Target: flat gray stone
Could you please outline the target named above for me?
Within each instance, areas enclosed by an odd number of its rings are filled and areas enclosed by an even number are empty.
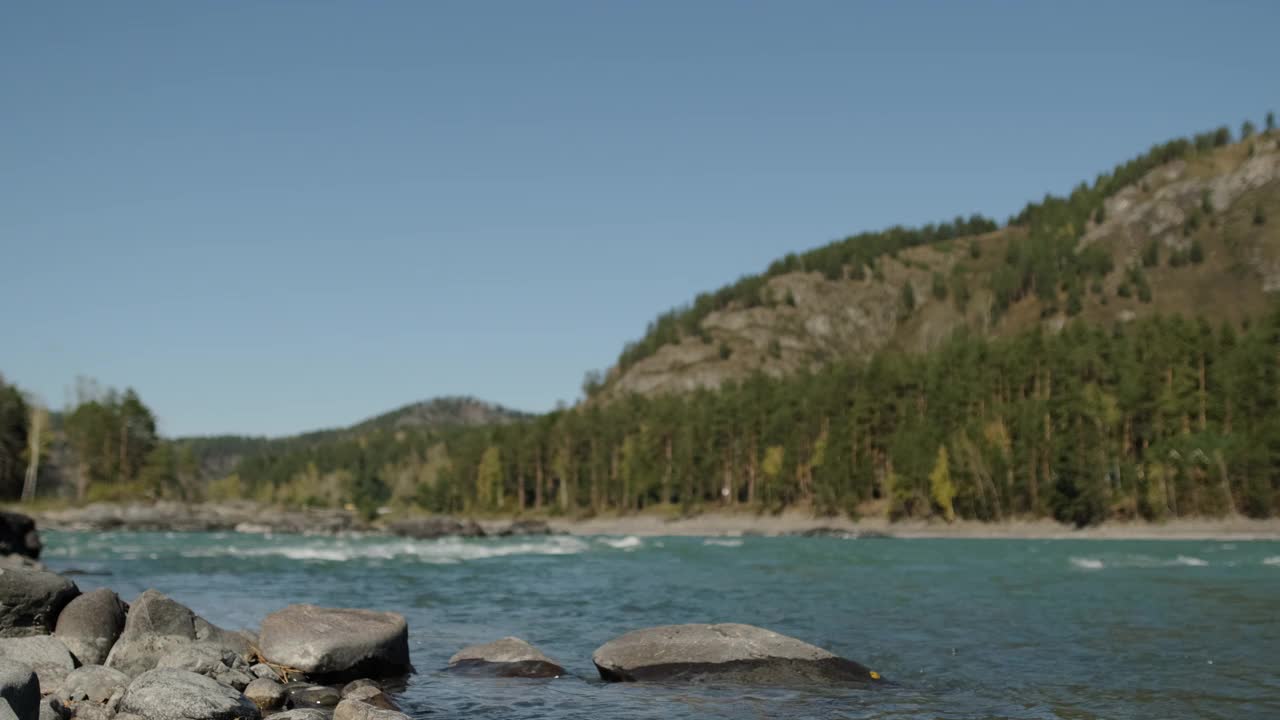
[[[280,682],[282,679],[279,673],[265,663],[258,663],[249,667],[249,673],[258,678],[265,678]]]
[[[154,590],[146,590],[131,605],[124,628],[104,663],[133,677],[156,667],[160,659],[171,653],[199,646],[207,646],[220,652],[229,651],[243,658],[252,653],[248,640],[240,634],[224,630],[209,623],[185,606]]]
[[[0,658],[0,708],[6,709],[17,718],[27,720],[38,716],[41,699],[37,676],[29,665],[15,660]]]
[[[397,711],[380,708],[363,701],[355,699],[345,699],[334,708],[333,720],[409,720],[408,716]]]
[[[101,588],[76,597],[62,610],[57,619],[54,633],[67,647],[82,665],[96,665],[104,662],[123,629],[126,621],[126,606],[112,590]]]
[[[221,685],[209,677],[183,670],[163,668],[144,672],[133,680],[125,692],[119,706],[120,712],[140,715],[148,720],[258,720],[260,713],[257,707],[238,691]]]
[[[449,669],[476,672],[502,677],[550,678],[565,675],[565,669],[527,642],[519,638],[509,636],[490,643],[470,646],[453,655],[449,661]]]
[[[395,613],[353,609],[334,609],[302,604],[289,606],[269,615],[262,622],[259,643],[260,652],[268,662],[299,670],[312,675],[350,675],[381,676],[406,672],[411,669],[407,641],[407,624],[403,616]]]
[[[835,681],[868,683],[880,680],[880,676],[861,665],[799,640],[754,626],[738,624],[692,624],[663,626],[634,631],[615,638],[596,650],[591,658],[605,681],[682,680],[713,675],[754,684],[783,684],[800,681],[828,682]]]
[[[325,711],[317,709],[306,708],[304,709],[295,709],[273,714],[269,716],[270,720],[330,720],[331,715]]]
[[[37,675],[42,694],[53,693],[76,666],[67,648],[58,640],[50,635],[26,637],[0,639],[0,657],[21,662],[31,667]]]
[[[73,581],[54,573],[32,569],[6,567],[0,569],[0,637],[22,637],[36,635],[47,635],[53,631],[57,617],[64,607],[80,593]]]

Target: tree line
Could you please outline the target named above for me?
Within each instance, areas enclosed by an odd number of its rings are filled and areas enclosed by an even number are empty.
[[[876,354],[868,363],[850,361],[779,380],[760,375],[713,390],[654,397],[636,396],[592,403],[501,426],[408,433],[383,430],[281,455],[260,455],[241,464],[235,481],[245,495],[323,504],[351,502],[367,509],[386,501],[397,478],[412,478],[410,499],[425,510],[446,513],[550,512],[575,515],[671,506],[690,511],[739,506],[771,511],[800,506],[823,514],[885,512],[890,518],[966,518],[986,521],[1047,516],[1084,526],[1111,518],[1162,518],[1235,514],[1266,518],[1280,511],[1280,309],[1280,304],[1267,316],[1242,328],[1177,317],[1144,319],[1106,329],[1074,321],[1056,335],[1037,330],[1007,339],[987,339],[962,332],[929,355]],[[326,497],[298,495],[299,488],[323,487],[324,476],[337,483]]]

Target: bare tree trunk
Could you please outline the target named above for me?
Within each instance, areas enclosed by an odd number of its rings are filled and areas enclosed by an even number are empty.
[[[535,463],[534,502],[534,506],[535,510],[540,510],[543,503],[543,495],[544,477],[541,446],[539,446]]]
[[[31,432],[29,436],[29,461],[24,478],[21,500],[25,503],[33,501],[36,493],[39,466],[41,451],[41,433],[43,428],[44,414],[41,408],[34,408],[31,414]]]

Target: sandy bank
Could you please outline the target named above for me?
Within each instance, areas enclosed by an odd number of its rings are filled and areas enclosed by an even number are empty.
[[[1161,523],[1110,523],[1080,530],[1046,519],[992,523],[958,521],[953,523],[913,521],[891,523],[881,517],[854,521],[844,518],[816,518],[806,513],[792,511],[777,515],[719,512],[674,519],[648,515],[617,517],[600,517],[583,520],[553,520],[549,523],[556,530],[578,535],[609,534],[647,536],[729,536],[751,534],[770,536],[802,533],[822,529],[865,535],[886,535],[905,538],[1018,538],[1041,539],[1155,539],[1178,540],[1216,539],[1251,540],[1280,540],[1280,519],[1256,520],[1244,518],[1204,519],[1182,519]]]

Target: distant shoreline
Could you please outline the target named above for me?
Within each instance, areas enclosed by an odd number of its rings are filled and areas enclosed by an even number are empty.
[[[1164,522],[1111,522],[1079,529],[1045,518],[1024,518],[996,522],[923,520],[889,521],[880,515],[854,520],[841,516],[820,518],[802,509],[790,509],[778,514],[743,509],[715,509],[692,515],[676,516],[673,508],[630,515],[602,515],[585,518],[565,518],[538,513],[487,516],[428,522],[436,536],[459,534],[466,536],[510,534],[513,521],[531,521],[545,531],[575,535],[691,536],[716,537],[810,535],[871,538],[1006,539],[1221,540],[1280,540],[1280,517],[1261,520],[1240,517],[1175,519]],[[370,522],[346,509],[285,509],[243,501],[194,504],[166,501],[153,503],[93,504],[80,507],[30,508],[10,504],[7,509],[32,514],[41,529],[95,531],[223,531],[316,534],[373,533],[401,534],[391,526],[427,520],[427,516],[389,516]]]
[[[856,521],[843,517],[824,518],[797,511],[790,511],[778,515],[723,512],[710,512],[678,519],[668,519],[651,515],[600,517],[578,520],[552,519],[548,522],[554,530],[579,535],[694,536],[793,535],[825,530],[832,534],[846,533],[850,536],[934,539],[1085,539],[1138,540],[1280,540],[1280,518],[1258,520],[1240,517],[1171,520],[1163,523],[1137,522],[1112,522],[1080,529],[1047,519],[1018,520],[988,523],[963,520],[951,523],[914,520],[891,522],[883,518],[866,518]]]

